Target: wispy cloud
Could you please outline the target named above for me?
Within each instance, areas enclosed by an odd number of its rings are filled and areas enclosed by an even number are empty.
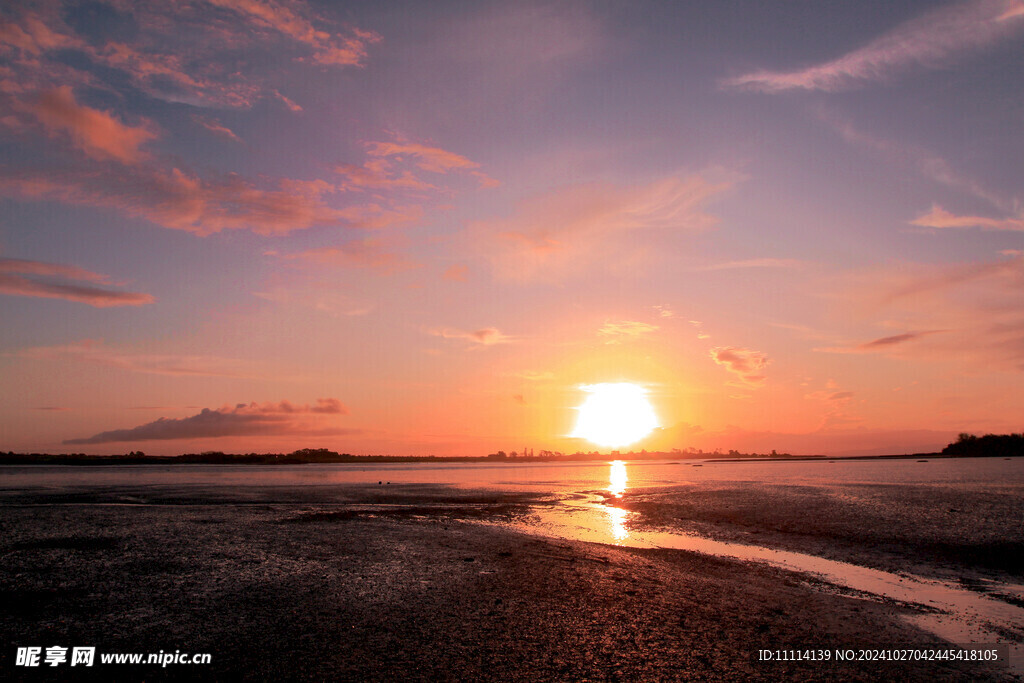
[[[237,142],[243,142],[233,131],[214,119],[207,117],[197,115],[193,115],[192,120],[207,130],[221,137]]]
[[[954,215],[936,204],[928,213],[922,215],[910,222],[913,225],[937,229],[958,228],[962,229],[971,228],[979,228],[983,230],[1000,231],[1024,231],[1024,218],[1019,217],[996,219],[978,216],[962,215]]]
[[[1010,38],[1024,29],[1024,5],[1018,0],[974,0],[942,7],[906,22],[860,48],[829,62],[793,71],[759,70],[726,80],[722,83],[727,87],[774,93],[797,89],[808,90],[838,91],[874,81],[886,80],[899,73],[916,68],[939,68],[961,54],[980,49],[998,41]]]
[[[634,187],[597,183],[567,187],[524,202],[510,218],[472,222],[468,234],[472,248],[490,261],[498,277],[519,281],[556,280],[580,271],[591,272],[596,265],[616,266],[640,257],[648,240],[637,240],[633,232],[664,230],[698,232],[714,226],[718,220],[704,211],[706,203],[733,186],[735,177],[708,179],[701,175],[684,176],[672,176]]]
[[[26,260],[0,258],[0,294],[21,296],[63,299],[87,304],[96,307],[136,306],[154,303],[154,297],[148,294],[113,290],[91,285],[79,284],[83,282],[109,284],[110,277],[72,266]]]
[[[254,376],[245,362],[228,358],[198,355],[146,354],[109,347],[101,341],[84,340],[73,344],[27,348],[16,352],[17,356],[28,359],[49,360],[69,359],[146,374],[181,376],[249,377]]]
[[[473,347],[484,347],[509,343],[513,340],[496,328],[488,327],[470,331],[451,328],[436,328],[427,331],[430,335],[440,337],[444,339],[463,340]]]
[[[264,189],[235,174],[206,179],[177,168],[165,170],[150,166],[89,168],[69,165],[60,169],[0,168],[0,193],[28,200],[56,200],[71,204],[112,208],[168,228],[188,231],[203,236],[226,230],[247,229],[260,234],[282,234],[320,224],[349,225],[355,227],[370,227],[387,214],[377,205],[354,206],[338,209],[327,206],[319,197],[286,189]]]
[[[943,332],[943,330],[927,330],[929,331],[909,332],[880,338],[858,345],[857,349],[863,351],[869,351],[888,348],[898,344],[902,344],[933,334]]]
[[[745,385],[753,387],[760,386],[765,382],[767,376],[763,373],[771,360],[763,353],[745,348],[728,346],[729,347],[716,347],[711,350],[710,354],[715,363],[724,366],[727,371],[737,376]]]
[[[314,426],[309,422],[300,418],[304,415],[339,415],[347,413],[347,409],[335,398],[318,399],[316,405],[295,406],[286,401],[275,404],[239,404],[233,407],[224,407],[216,410],[205,408],[198,414],[184,418],[164,418],[132,428],[100,432],[90,437],[65,440],[64,445],[88,445],[109,443],[246,436],[297,434],[308,433]],[[356,430],[328,430],[316,429],[317,433],[352,433]]]
[[[923,176],[937,183],[971,194],[1003,210],[1012,204],[1007,200],[985,187],[979,182],[956,171],[950,163],[933,152],[904,142],[882,138],[859,129],[849,118],[832,109],[818,106],[815,110],[817,118],[852,146],[868,150],[883,158],[889,163],[898,164],[914,169]]]
[[[886,327],[911,331],[884,336],[870,341],[833,344],[814,350],[833,353],[875,353],[914,360],[928,360],[987,370],[1024,370],[1024,257],[1014,256],[996,261],[950,266],[903,264],[874,268],[846,279],[841,297],[847,317],[858,317]]]
[[[598,335],[605,338],[605,344],[620,344],[624,342],[638,339],[642,337],[653,333],[659,330],[659,326],[647,323],[636,321],[607,321],[598,331]]]

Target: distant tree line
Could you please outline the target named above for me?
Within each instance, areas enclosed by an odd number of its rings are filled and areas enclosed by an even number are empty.
[[[967,433],[960,433],[957,441],[946,446],[942,451],[944,455],[973,457],[996,456],[1009,457],[1024,456],[1024,433],[1001,435],[988,434],[980,437]]]

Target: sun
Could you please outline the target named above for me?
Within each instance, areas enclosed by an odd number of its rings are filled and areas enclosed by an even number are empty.
[[[660,425],[652,407],[646,396],[647,390],[633,383],[601,383],[589,385],[581,385],[580,389],[589,394],[578,410],[579,414],[575,428],[569,436],[582,438],[603,447],[617,448],[631,444],[643,438]]]

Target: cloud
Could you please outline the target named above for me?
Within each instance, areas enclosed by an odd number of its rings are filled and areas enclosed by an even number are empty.
[[[39,170],[23,168],[0,167],[0,193],[28,200],[55,200],[78,205],[112,208],[167,228],[182,230],[204,236],[225,230],[248,229],[263,235],[282,234],[316,225],[348,224],[353,227],[370,227],[387,218],[387,211],[373,205],[334,209],[325,205],[319,197],[285,189],[264,189],[237,175],[202,178],[176,168],[166,171],[150,166],[92,169],[69,165],[59,169]]]
[[[1005,208],[1011,204],[975,180],[964,176],[954,170],[949,162],[930,151],[899,141],[884,139],[858,129],[851,120],[835,111],[824,107],[819,107],[814,110],[818,119],[837,133],[845,141],[851,145],[869,150],[880,156],[890,163],[898,163],[915,169],[923,176],[935,182],[970,194],[1000,208]]]
[[[877,267],[843,277],[841,289],[835,296],[843,302],[844,320],[859,318],[876,325],[912,331],[886,336],[863,343],[842,343],[814,350],[833,353],[876,353],[899,358],[947,363],[985,371],[1024,370],[1024,257],[1013,256],[995,261],[952,265],[897,264]]]
[[[797,89],[807,90],[838,91],[875,81],[886,80],[897,74],[916,68],[940,68],[962,53],[976,51],[1000,40],[1009,38],[1024,29],[1024,7],[1019,0],[974,0],[942,7],[906,22],[862,47],[832,61],[793,71],[760,70],[725,80],[722,84],[727,87],[773,93]]]
[[[22,358],[42,360],[53,360],[70,359],[146,374],[176,376],[253,377],[244,362],[234,359],[213,356],[160,354],[143,354],[107,347],[102,341],[84,340],[73,344],[29,348],[18,351],[16,355]]]
[[[112,113],[97,110],[80,104],[76,101],[70,86],[63,86],[43,93],[23,108],[36,118],[52,136],[61,133],[68,135],[75,146],[93,159],[102,160],[112,159],[127,164],[134,164],[146,157],[139,147],[157,136],[152,125],[148,123],[137,127],[128,126],[122,123]]]
[[[445,174],[451,172],[465,172],[475,177],[482,187],[494,187],[499,183],[479,170],[480,164],[454,152],[413,142],[401,140],[386,142],[372,142],[367,145],[368,154],[372,159],[383,160],[386,164],[367,164],[367,170],[386,168],[390,164],[399,163],[406,159],[411,159],[413,165],[421,170],[437,174]]]
[[[246,19],[264,29],[274,30],[314,49],[313,60],[319,64],[345,66],[360,66],[367,55],[368,46],[381,40],[379,35],[371,31],[354,29],[346,36],[332,35],[328,32],[315,28],[311,22],[285,6],[251,0],[207,0],[213,5],[232,10]]]
[[[311,426],[307,421],[297,420],[295,416],[315,414],[338,415],[348,413],[337,398],[318,399],[316,406],[294,406],[286,401],[276,404],[239,404],[232,408],[226,406],[216,410],[204,408],[199,414],[184,418],[164,418],[132,428],[101,432],[90,437],[65,440],[64,445],[87,445],[107,443],[227,437],[296,434],[309,433]],[[355,430],[333,430],[333,434],[352,433]]]
[[[1017,217],[1013,218],[996,219],[974,216],[959,216],[951,213],[936,204],[929,212],[909,222],[912,224],[924,227],[944,229],[951,228],[979,228],[983,230],[1000,231],[1024,231],[1024,218]]]
[[[925,336],[942,332],[944,330],[928,330],[930,331],[910,332],[881,338],[859,345],[857,349],[863,351],[870,351],[905,343]]]
[[[193,115],[192,120],[204,128],[217,135],[236,142],[242,142],[242,140],[231,130],[217,121],[213,119],[197,115]]]
[[[107,276],[72,266],[27,260],[0,258],[0,294],[33,297],[56,298],[83,303],[96,307],[136,306],[152,303],[156,300],[149,294],[111,290],[96,286],[77,284],[83,282],[106,284],[110,281]]]
[[[472,347],[483,347],[509,343],[513,340],[493,326],[472,331],[467,331],[450,328],[439,328],[428,330],[429,334],[446,339],[460,339],[469,342]]]
[[[274,93],[277,98],[282,102],[283,102],[288,109],[295,113],[302,112],[304,107],[302,107],[275,89]]]
[[[821,403],[823,411],[822,419],[818,427],[819,430],[827,430],[841,428],[848,428],[863,423],[864,419],[849,412],[849,405],[855,395],[854,391],[838,390],[834,381],[829,380],[826,389],[813,392],[805,395],[805,399],[817,401]]]
[[[535,382],[544,381],[552,379],[555,377],[554,373],[547,371],[542,372],[536,371],[522,371],[524,372],[512,373],[512,376],[528,381]]]
[[[747,386],[760,386],[765,382],[766,378],[764,371],[770,361],[765,354],[745,348],[728,346],[711,348],[710,354],[715,363],[724,366],[726,370],[738,376]]]
[[[697,232],[714,226],[718,219],[704,212],[704,204],[733,185],[734,179],[710,180],[701,175],[684,176],[671,176],[642,185],[626,187],[603,183],[570,186],[523,202],[510,218],[470,223],[467,235],[471,247],[490,261],[496,275],[501,278],[521,281],[556,280],[578,272],[592,273],[595,266],[603,264],[613,268],[628,264],[643,256],[646,239],[637,239],[637,232],[649,233],[657,230]]]
[[[102,42],[79,36],[61,11],[37,12],[26,10],[0,27],[0,46],[12,67],[8,73],[22,89],[52,84],[59,73],[61,84],[99,82],[107,70],[117,71],[116,81],[127,78],[137,88],[155,98],[197,106],[250,107],[265,93],[277,93],[265,83],[276,74],[261,57],[273,51],[283,60],[325,67],[359,67],[365,63],[370,46],[382,40],[377,33],[353,26],[339,27],[314,15],[307,2],[270,3],[253,0],[212,0],[208,2],[118,3],[108,8],[134,29],[126,41],[104,36]],[[75,53],[76,61],[68,62],[67,53]]]
[[[642,322],[634,321],[621,321],[615,322],[607,321],[598,331],[598,335],[606,338],[606,344],[620,344],[624,341],[635,340],[655,332],[660,329],[658,326]]]

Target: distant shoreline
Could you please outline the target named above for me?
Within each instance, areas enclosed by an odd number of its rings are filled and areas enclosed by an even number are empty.
[[[215,457],[165,456],[137,456],[58,454],[0,454],[0,466],[51,465],[80,466],[84,467],[130,465],[263,465],[350,464],[356,465],[404,463],[409,464],[464,463],[497,463],[506,464],[606,462],[610,460],[620,460],[636,463],[647,462],[668,464],[677,461],[700,461],[704,463],[859,461],[870,460],[919,460],[990,457],[1020,457],[1020,455],[992,454],[960,454],[926,453],[841,456],[811,455],[792,455],[733,457],[717,457],[711,454],[671,454],[659,457],[652,454],[628,454],[594,455],[590,454],[543,457],[498,459],[478,456],[425,456],[343,455],[313,459],[270,454],[226,455]]]

